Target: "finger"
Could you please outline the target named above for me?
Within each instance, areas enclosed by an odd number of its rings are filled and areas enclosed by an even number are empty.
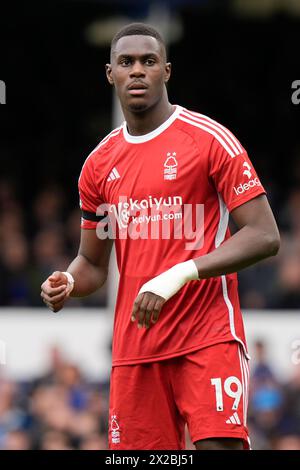
[[[64,285],[54,288],[53,288],[48,285],[45,286],[42,290],[46,295],[50,297],[50,298],[55,296],[61,293],[66,290],[67,286],[65,283]]]
[[[59,302],[60,302],[66,298],[67,298],[67,295],[65,289],[64,291],[56,296],[53,297],[46,295],[41,296],[45,299],[45,300],[53,305],[54,305]]]
[[[62,309],[62,308],[64,304],[64,300],[61,302],[55,304],[55,305],[50,302],[49,302],[45,300],[44,301],[45,304],[51,311],[56,312],[57,312]]]
[[[139,307],[138,314],[138,328],[142,328],[144,323],[144,320],[148,304],[151,297],[149,297],[149,293],[145,292],[147,293],[144,293],[142,300]]]
[[[146,308],[144,319],[144,325],[146,329],[150,327],[150,321],[154,306],[155,306],[157,298],[155,294],[153,294],[150,299]]]
[[[166,300],[161,297],[159,297],[156,301],[155,305],[153,309],[152,320],[151,320],[154,325],[158,320],[162,307]]]
[[[63,308],[64,304],[64,301],[61,302],[56,304],[55,305],[53,308],[53,312],[55,313],[59,311]]]
[[[43,301],[48,308],[53,311],[53,307],[54,308],[51,303],[47,301],[44,299],[43,300]]]
[[[63,275],[63,273],[59,271],[57,271],[53,272],[49,277],[49,280],[51,280],[55,282],[57,282]]]
[[[143,298],[143,294],[139,294],[136,298],[134,302],[133,308],[131,316],[131,321],[135,321],[136,320],[136,316],[139,309],[140,304]]]
[[[58,286],[62,285],[62,283],[67,284],[67,279],[65,275],[61,272],[60,271],[56,271],[47,279],[51,282],[50,283],[57,287]]]

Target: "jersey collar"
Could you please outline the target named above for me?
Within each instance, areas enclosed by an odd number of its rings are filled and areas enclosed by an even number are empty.
[[[124,138],[127,142],[132,143],[143,143],[148,141],[151,140],[159,135],[164,131],[174,122],[181,111],[182,107],[178,105],[174,105],[177,106],[175,110],[168,119],[157,128],[152,131],[149,133],[143,135],[135,136],[129,134],[127,129],[127,125],[126,120],[123,124],[123,132]]]

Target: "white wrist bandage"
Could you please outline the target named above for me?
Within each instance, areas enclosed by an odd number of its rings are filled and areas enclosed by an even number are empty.
[[[144,284],[139,291],[139,294],[145,292],[151,292],[162,297],[167,300],[177,293],[180,288],[190,280],[198,280],[199,278],[198,271],[196,265],[193,260],[190,260],[185,262],[179,263],[173,266],[173,267],[157,276]]]
[[[74,279],[71,273],[67,272],[63,272],[63,274],[67,277],[68,281],[67,287],[68,291],[68,293],[71,293],[74,287],[74,283],[75,283]]]

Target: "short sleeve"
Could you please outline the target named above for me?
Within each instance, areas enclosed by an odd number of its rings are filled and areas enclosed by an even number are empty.
[[[84,164],[80,175],[78,184],[80,201],[80,206],[82,213],[81,224],[81,228],[88,229],[96,229],[97,223],[101,220],[101,216],[97,215],[97,210],[99,214],[99,207],[103,202],[97,189],[92,159],[93,158],[89,157]]]
[[[239,143],[240,153],[228,153],[227,149],[223,147],[219,141],[214,140],[211,147],[209,158],[210,178],[212,179],[217,191],[221,196],[229,211],[230,212],[237,207],[261,194],[266,192],[262,185],[245,149]]]

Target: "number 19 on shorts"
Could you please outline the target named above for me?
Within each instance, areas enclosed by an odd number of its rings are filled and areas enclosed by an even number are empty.
[[[224,393],[228,396],[233,399],[232,406],[232,410],[237,410],[239,405],[240,400],[242,395],[242,385],[239,379],[235,376],[231,376],[227,378],[222,382],[222,378],[211,378],[211,384],[215,387],[216,405],[216,411],[223,411],[224,407],[223,402],[223,390],[224,388]]]

